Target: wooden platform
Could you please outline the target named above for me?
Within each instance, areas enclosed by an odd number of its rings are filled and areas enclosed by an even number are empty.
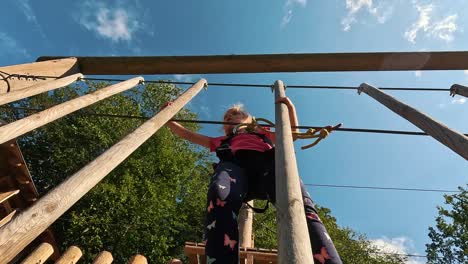
[[[240,257],[243,261],[249,256],[253,256],[254,264],[274,264],[278,263],[277,260],[277,250],[273,249],[247,248],[240,248]],[[186,242],[184,250],[185,255],[189,258],[189,264],[206,264],[205,249],[205,244],[201,243],[190,242]]]

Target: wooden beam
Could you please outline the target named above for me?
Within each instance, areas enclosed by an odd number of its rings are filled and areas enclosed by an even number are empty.
[[[240,210],[238,217],[239,237],[239,243],[240,247],[244,247],[245,248],[249,247],[250,248],[254,246],[254,242],[252,238],[252,234],[253,220],[254,212],[250,207],[243,203]],[[244,262],[244,264],[253,264],[253,256],[249,256]],[[255,202],[252,200],[247,203],[253,207]]]
[[[78,262],[78,261],[82,256],[82,252],[78,247],[74,246],[70,246],[59,259],[54,263],[57,264],[74,264]]]
[[[68,101],[27,117],[0,127],[0,144],[24,134],[28,132],[51,122],[59,118],[78,110],[104,99],[134,87],[144,80],[143,77],[137,77],[126,81],[111,85],[89,94]]]
[[[94,75],[122,75],[131,74],[135,75],[152,74],[197,74],[220,73],[249,73],[272,72],[318,72],[341,71],[390,71],[413,70],[463,70],[468,69],[468,52],[463,51],[455,52],[393,52],[371,53],[327,53],[305,54],[272,54],[250,55],[225,55],[203,56],[164,56],[142,57],[78,57],[80,69],[83,74]],[[40,61],[63,58],[65,57],[43,56],[36,60]]]
[[[48,258],[52,255],[53,251],[53,246],[48,243],[41,243],[38,248],[35,249],[26,259],[21,262],[21,264],[32,264],[45,263]]]
[[[277,226],[278,242],[278,263],[309,264],[314,263],[303,203],[303,199],[301,193],[300,182],[293,143],[291,126],[288,108],[285,104],[276,104],[275,109],[275,131],[276,135],[275,154],[276,203]],[[274,83],[275,99],[286,96],[284,86],[282,81],[279,80]]]
[[[273,250],[264,250],[252,248],[240,248],[240,256],[239,254],[240,259],[246,259],[248,255],[254,256],[255,262],[260,261],[264,261],[267,263],[279,263],[278,258],[277,251]],[[190,259],[195,259],[195,256],[200,256],[205,257],[205,249],[204,245],[194,244],[190,243],[186,243],[184,250],[184,254]],[[190,263],[198,263],[191,260]],[[294,263],[292,262],[285,262],[288,263]]]
[[[0,193],[0,203],[3,203],[4,202],[15,195],[19,193],[19,190],[13,190],[15,191],[3,192],[5,193]]]
[[[362,91],[367,94],[394,112],[407,120],[440,142],[445,145],[464,158],[468,161],[468,137],[450,128],[438,121],[410,106],[400,101],[378,89],[363,82],[358,89],[359,95]]]
[[[83,77],[82,73],[73,74],[73,75],[54,80],[47,82],[38,83],[28,87],[18,90],[3,94],[0,94],[0,105],[2,105],[35,95],[48,91],[63,87],[68,85],[74,82]]]
[[[11,212],[6,216],[2,219],[0,221],[0,228],[9,222],[13,217],[16,213],[16,210],[14,210]]]
[[[14,91],[25,88],[37,83],[47,82],[55,79],[56,78],[33,79],[32,77],[26,78],[26,76],[49,76],[62,77],[74,74],[79,72],[78,63],[76,58],[62,57],[64,58],[53,60],[24,64],[2,67],[0,67],[0,79],[5,79],[0,81],[0,94]]]
[[[459,84],[455,84],[451,86],[450,90],[450,94],[451,96],[455,96],[457,94],[466,97],[468,97],[468,88],[467,86],[457,85]]]
[[[102,251],[104,252],[99,253],[93,261],[93,264],[109,264],[113,262],[113,258],[111,253],[107,251]]]
[[[73,175],[65,180],[61,184],[45,195],[38,201],[20,214],[11,222],[0,229],[0,263],[8,262],[19,252],[74,204],[95,186],[108,174],[165,124],[193,98],[206,84],[206,80],[201,79],[178,98],[170,105],[163,109],[152,118],[146,122],[98,157]]]

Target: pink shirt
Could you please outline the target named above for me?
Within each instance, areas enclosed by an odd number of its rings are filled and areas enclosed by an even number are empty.
[[[230,146],[234,154],[238,150],[253,150],[258,151],[262,153],[273,148],[269,144],[264,142],[262,138],[254,134],[245,133],[239,134],[232,138]],[[222,140],[226,139],[228,136],[220,136],[222,137],[210,138],[210,151],[215,151],[220,145]],[[267,132],[266,137],[272,140],[271,135]]]

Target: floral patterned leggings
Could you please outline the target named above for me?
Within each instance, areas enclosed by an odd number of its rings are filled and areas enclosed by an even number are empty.
[[[223,161],[218,164],[212,177],[208,191],[208,196],[206,209],[207,213],[205,221],[206,264],[239,264],[239,235],[237,217],[243,201],[254,199],[267,199],[274,204],[275,200],[275,191],[274,152],[263,153],[254,151],[240,151],[236,153],[235,163],[230,161]],[[325,228],[317,214],[314,205],[301,180],[301,188],[309,234],[312,246],[315,263],[326,264],[342,264],[340,258]]]

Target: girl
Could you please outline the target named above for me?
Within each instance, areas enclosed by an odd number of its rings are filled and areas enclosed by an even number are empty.
[[[254,131],[248,132],[244,129],[235,129],[236,125],[224,125],[225,136],[213,138],[190,131],[174,121],[170,121],[166,124],[174,134],[216,152],[220,160],[211,179],[208,191],[206,209],[207,214],[205,222],[205,240],[206,246],[205,251],[207,263],[232,264],[239,264],[238,226],[237,218],[242,202],[254,199],[263,199],[275,203],[275,179],[274,150],[275,134],[260,127],[256,127]],[[330,238],[318,215],[313,203],[301,180],[301,188],[309,234],[312,246],[315,263],[326,264],[338,264],[342,263]],[[252,123],[252,116],[239,105],[236,105],[227,110],[223,117],[224,122],[235,123]],[[292,126],[298,127],[298,122],[294,105],[286,96],[277,100],[276,103],[283,103],[287,105]]]

